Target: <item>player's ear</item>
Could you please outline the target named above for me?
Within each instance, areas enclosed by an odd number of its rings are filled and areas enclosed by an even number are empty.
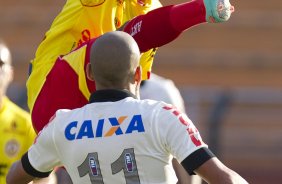
[[[138,66],[135,71],[134,80],[134,81],[138,83],[138,84],[141,83],[142,77],[142,70],[141,66]]]
[[[88,63],[86,67],[86,74],[88,79],[92,81],[94,81],[94,77],[91,69],[91,63]]]

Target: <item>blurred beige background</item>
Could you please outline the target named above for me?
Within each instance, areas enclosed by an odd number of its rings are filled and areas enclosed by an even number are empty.
[[[157,53],[153,70],[156,73],[173,80],[180,89],[186,103],[187,113],[195,123],[202,134],[203,138],[226,164],[237,171],[251,183],[282,183],[282,125],[282,4],[279,0],[258,1],[254,0],[244,1],[238,1],[232,0],[236,10],[229,22],[222,24],[203,24],[193,28],[183,34],[174,42],[159,49]],[[28,64],[33,57],[37,46],[40,42],[55,16],[60,10],[65,1],[61,0],[28,0],[24,1],[8,0],[0,0],[0,37],[4,39],[11,49],[15,71],[15,80],[9,91],[11,98],[17,100],[21,103],[25,103],[25,84],[28,74]],[[184,1],[160,0],[165,5]]]

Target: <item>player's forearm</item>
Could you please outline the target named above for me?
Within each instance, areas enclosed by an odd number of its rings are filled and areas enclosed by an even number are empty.
[[[227,172],[226,177],[227,175],[227,178],[225,183],[228,184],[228,181],[231,184],[248,184],[248,182],[237,173],[234,171],[226,167],[225,170]]]
[[[248,182],[238,174],[232,170],[227,171],[226,169],[225,171],[223,171],[216,177],[213,176],[212,178],[202,177],[207,183],[212,184],[248,184]]]
[[[21,161],[18,161],[14,163],[10,169],[6,178],[6,180],[7,184],[24,184],[28,183],[34,179],[34,177],[27,174],[24,170],[22,166],[22,165]]]
[[[211,184],[248,184],[248,182],[238,174],[234,171],[225,166],[222,162],[215,157],[206,162],[197,169],[195,171],[198,175],[208,183]]]

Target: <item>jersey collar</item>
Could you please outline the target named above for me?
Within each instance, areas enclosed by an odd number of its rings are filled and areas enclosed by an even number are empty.
[[[130,92],[126,90],[106,89],[108,90],[99,90],[91,94],[89,102],[91,103],[100,102],[113,102],[121,100],[128,97],[132,97],[136,99],[138,98],[133,94]]]

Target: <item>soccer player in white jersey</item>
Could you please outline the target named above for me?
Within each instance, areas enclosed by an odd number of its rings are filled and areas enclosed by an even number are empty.
[[[8,174],[7,179],[8,184],[15,183],[19,184],[29,182],[35,177],[46,177],[55,166],[64,166],[71,177],[73,182],[79,184],[102,184],[125,183],[129,184],[176,183],[175,178],[169,178],[172,169],[171,162],[171,154],[180,162],[189,174],[197,174],[209,183],[238,183],[242,184],[247,183],[240,175],[228,168],[216,158],[201,139],[199,132],[187,116],[168,104],[152,100],[139,100],[139,93],[142,71],[139,65],[140,52],[137,44],[131,36],[123,32],[116,31],[107,33],[96,40],[91,47],[90,62],[87,66],[87,77],[93,80],[95,79],[97,91],[90,96],[90,103],[81,108],[70,110],[59,110],[48,125],[41,132],[36,141],[22,159],[14,164]]]

